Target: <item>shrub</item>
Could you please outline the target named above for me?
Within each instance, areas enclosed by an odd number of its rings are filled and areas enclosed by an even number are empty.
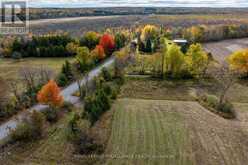
[[[97,94],[90,95],[92,96],[87,96],[85,100],[85,107],[84,105],[85,111],[92,125],[93,124],[100,118],[100,117],[104,112],[110,109],[111,103],[110,105],[110,100],[109,96],[105,93],[103,89],[98,89],[96,93]]]
[[[112,79],[112,75],[110,71],[106,68],[103,68],[102,71],[102,75],[105,81],[111,81]]]
[[[96,143],[95,144],[94,139],[86,135],[82,134],[80,138],[79,142],[76,146],[78,147],[79,153],[84,155],[88,155],[93,153],[100,154],[104,152],[104,146]]]
[[[12,141],[26,141],[35,140],[41,137],[42,136],[45,122],[45,119],[42,113],[35,111],[32,112],[32,113],[19,124],[18,124],[16,129],[11,132],[10,136]]]
[[[219,104],[217,107],[217,110],[221,112],[229,115],[231,119],[232,118],[235,118],[236,115],[234,109],[233,105],[228,101],[224,102],[226,103]]]
[[[213,108],[217,108],[219,101],[219,100],[216,96],[212,95],[206,95],[205,97],[205,101],[208,105],[209,106]]]
[[[63,87],[67,85],[68,84],[68,80],[65,74],[64,73],[60,73],[58,76],[57,80],[57,84],[61,87]]]
[[[109,96],[113,95],[112,94],[112,86],[111,88],[110,84],[105,83],[103,86],[104,93]]]
[[[80,120],[80,116],[76,113],[74,113],[68,123],[68,129],[67,133],[68,131],[67,138],[72,141],[74,142],[79,140],[78,139],[80,135],[82,132],[83,127],[82,126],[80,122],[79,124]]]
[[[114,100],[116,99],[120,91],[120,87],[118,86],[116,86],[113,88],[112,89],[111,99]]]
[[[74,106],[72,103],[65,101],[62,107],[62,108],[68,112],[71,112],[73,110]]]
[[[61,73],[63,73],[66,77],[68,80],[69,81],[73,80],[74,79],[73,70],[72,72],[72,67],[71,63],[67,60],[66,60],[62,67]]]
[[[12,56],[10,56],[14,59],[21,59],[22,58],[22,54],[18,52],[13,52]]]
[[[74,145],[77,151],[81,154],[87,155],[88,154],[95,153],[99,153],[99,154],[103,152],[103,146],[95,143],[93,138],[90,137],[87,130],[89,129],[87,125],[85,125],[78,114],[73,114],[68,124],[68,138]]]
[[[50,107],[46,109],[41,113],[43,113],[47,121],[53,123],[58,121],[59,117],[59,109],[55,108],[52,108]]]

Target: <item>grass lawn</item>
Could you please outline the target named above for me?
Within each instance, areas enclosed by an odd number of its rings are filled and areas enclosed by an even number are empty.
[[[196,91],[198,91],[214,95],[219,95],[219,89],[216,85],[216,83],[211,80],[200,81],[194,80],[162,80],[150,78],[135,78],[131,77],[133,78],[128,78],[125,84],[122,88],[121,93],[119,96],[121,98],[130,98],[147,99],[158,100],[191,101],[195,101],[195,95]],[[233,102],[248,103],[248,87],[246,81],[235,84],[228,92],[227,97]]]
[[[112,128],[112,132],[106,152],[106,156],[113,156],[106,160],[106,164],[111,165],[127,165],[131,164],[154,165],[192,165],[196,164],[207,165],[217,165],[221,164],[228,165],[242,165],[248,161],[247,151],[248,135],[247,129],[248,129],[247,121],[248,117],[248,111],[242,111],[237,109],[238,116],[237,120],[227,120],[212,113],[205,109],[196,102],[188,101],[147,100],[137,99],[126,99],[119,99],[115,104],[113,108],[115,111]],[[247,110],[247,104],[234,105],[237,108],[241,107]]]
[[[184,165],[193,164],[193,157],[191,150],[188,131],[185,129],[184,120],[176,111],[173,111],[174,105],[166,101],[161,101],[126,99],[120,99],[115,104],[113,108],[115,111],[112,128],[112,132],[106,153],[106,154],[114,157],[107,160],[106,164],[111,165],[127,164],[158,165],[171,164],[175,165],[184,164]]]
[[[25,58],[20,60],[8,59],[4,58],[0,58],[0,77],[7,81],[18,80],[19,74],[20,69],[24,67],[37,68],[44,67],[52,70],[55,74],[59,72],[62,66],[66,59],[70,61],[71,60],[74,58],[70,57],[68,58]]]

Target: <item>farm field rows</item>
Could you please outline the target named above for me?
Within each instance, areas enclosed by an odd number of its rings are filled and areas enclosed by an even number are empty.
[[[210,52],[211,52],[213,56],[216,60],[221,62],[225,60],[227,56],[228,56],[234,52],[240,50],[248,48],[248,39],[246,38],[242,38],[244,39],[237,39],[227,40],[216,42],[212,42],[204,44],[203,44],[205,51]]]
[[[112,132],[108,147],[107,153],[112,156],[116,156],[116,159],[108,159],[107,164],[180,164],[188,164],[217,165],[221,164],[234,165],[241,165],[248,160],[247,153],[248,149],[247,142],[248,132],[243,129],[244,128],[240,121],[228,121],[206,110],[195,102],[170,101],[162,100],[153,100],[127,99],[119,99],[115,104],[114,108],[115,112],[112,129]],[[152,157],[159,154],[162,157]]]

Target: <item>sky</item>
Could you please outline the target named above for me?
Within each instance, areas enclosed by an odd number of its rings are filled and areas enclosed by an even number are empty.
[[[248,7],[248,0],[29,0],[29,6],[32,7],[69,7],[67,8],[74,7]]]

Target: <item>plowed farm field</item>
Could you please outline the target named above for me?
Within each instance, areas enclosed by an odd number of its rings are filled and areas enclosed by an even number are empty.
[[[245,38],[241,39],[237,39],[227,40],[216,42],[212,42],[204,44],[204,47],[205,51],[210,52],[211,52],[213,56],[217,61],[222,62],[226,59],[226,57],[233,53],[233,52],[244,49],[248,48],[248,38]]]

